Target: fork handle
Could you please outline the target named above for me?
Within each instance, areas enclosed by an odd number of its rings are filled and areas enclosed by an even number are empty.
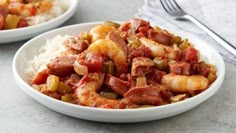
[[[194,17],[190,15],[187,15],[183,16],[184,18],[189,20],[191,21],[204,31],[210,36],[214,39],[226,49],[231,52],[235,57],[236,55],[236,47],[227,41],[222,37],[216,33],[212,30],[197,19]]]

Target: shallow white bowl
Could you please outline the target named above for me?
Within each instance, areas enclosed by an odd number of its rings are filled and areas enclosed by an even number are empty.
[[[27,27],[15,29],[7,30],[1,30],[0,33],[0,44],[2,43],[6,43],[23,40],[31,38],[39,34],[57,27],[63,23],[71,17],[76,11],[78,6],[78,1],[80,0],[67,0],[67,3],[69,7],[63,14],[49,21],[39,24]]]
[[[217,78],[215,82],[205,91],[198,95],[183,101],[167,105],[156,107],[145,108],[139,109],[108,109],[94,108],[71,104],[60,101],[52,98],[40,93],[31,87],[26,81],[26,76],[24,72],[26,67],[27,61],[31,60],[37,53],[38,55],[38,50],[42,45],[46,43],[46,39],[50,39],[58,35],[77,35],[81,31],[87,31],[97,23],[88,23],[84,24],[79,24],[61,28],[45,33],[34,38],[26,43],[19,49],[15,55],[13,62],[13,71],[14,77],[19,87],[25,91],[29,95],[37,101],[51,109],[64,114],[74,117],[89,120],[104,122],[119,122],[123,123],[132,122],[138,122],[154,120],[160,119],[176,115],[191,109],[206,100],[214,94],[220,87],[223,81],[225,73],[225,67],[224,62],[221,56],[215,50],[208,46],[206,42],[189,33],[184,33],[174,32],[185,38],[189,38],[194,45],[201,53],[209,63],[215,64],[217,68]]]

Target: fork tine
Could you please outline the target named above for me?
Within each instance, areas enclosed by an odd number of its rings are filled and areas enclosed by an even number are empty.
[[[176,5],[171,1],[173,0],[166,0],[166,3],[170,5],[170,6],[173,10],[174,11],[179,11],[178,7],[176,7]]]
[[[176,9],[175,5],[172,4],[171,0],[165,0],[166,4],[169,8],[171,11],[175,12],[177,10],[179,9]]]
[[[169,6],[168,7],[165,0],[160,0],[160,2],[164,10],[169,14],[171,14],[171,13],[169,9],[170,9]]]
[[[182,16],[186,14],[186,12],[179,6],[175,0],[160,0],[160,2],[163,8],[169,15],[174,16],[177,18],[177,16]]]
[[[168,13],[169,13],[169,9],[168,11],[163,1],[161,0],[160,1],[162,6],[164,10]]]
[[[172,3],[176,5],[173,7],[177,7],[180,11],[185,12],[178,4],[175,0],[170,0],[174,2]]]

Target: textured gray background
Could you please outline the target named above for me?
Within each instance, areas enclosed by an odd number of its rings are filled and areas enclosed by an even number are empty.
[[[236,69],[234,65],[226,63],[226,73],[225,80],[221,88],[214,96],[195,108],[185,113],[166,119],[142,123],[124,124],[118,124],[100,123],[77,119],[60,114],[49,109],[40,104],[27,95],[21,90],[17,86],[13,78],[11,69],[13,56],[17,50],[25,41],[7,44],[0,44],[0,121],[0,133],[73,133],[77,132],[94,133],[94,132],[101,133],[121,133],[125,132],[132,133],[152,133],[156,132],[165,133],[210,133],[236,133],[236,104],[235,89],[236,85],[235,80]],[[68,25],[77,23],[108,20],[127,20],[135,15],[138,8],[142,6],[144,2],[141,0],[84,0],[80,0],[79,7],[76,14],[68,21],[63,25]],[[233,41],[234,36],[226,36]],[[203,20],[207,22],[204,18]]]

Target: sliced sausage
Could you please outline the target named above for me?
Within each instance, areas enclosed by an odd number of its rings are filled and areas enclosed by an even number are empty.
[[[181,75],[190,75],[190,71],[191,65],[189,63],[185,62],[176,62],[172,64],[169,64],[170,72],[173,73]]]
[[[81,53],[78,57],[77,60],[79,63],[80,64],[88,67],[88,72],[100,72],[102,69],[104,61],[103,57],[99,54],[91,53],[86,53],[86,56],[85,53]],[[80,55],[84,56],[85,57],[80,57]]]
[[[203,75],[203,76],[207,77],[211,70],[211,69],[210,65],[207,64],[203,61],[196,63],[192,63],[191,66],[191,73],[192,75],[197,74]]]
[[[5,7],[4,6],[0,5],[0,15],[2,15],[5,19],[7,17],[8,13],[8,9]]]
[[[0,14],[0,29],[1,31],[4,27],[4,20],[5,22],[3,15]]]
[[[199,54],[197,50],[194,48],[190,47],[186,49],[182,52],[182,59],[187,62],[198,62],[199,58]]]
[[[134,18],[130,20],[131,26],[136,32],[140,27],[145,27],[149,28],[150,26],[149,22],[146,21],[141,19]]]
[[[161,32],[157,32],[152,30],[151,29],[149,33],[148,31],[148,38],[152,40],[161,44],[168,45],[170,44],[172,38],[171,35],[170,35],[167,33]]]
[[[87,49],[89,45],[88,41],[84,40],[80,40],[79,37],[74,37],[67,39],[64,43],[64,45],[68,47],[73,50],[78,51],[76,52],[80,53]]]
[[[74,62],[76,58],[75,56],[64,56],[60,57],[57,57],[51,60],[47,65],[48,69],[49,69],[48,72],[50,74],[60,76],[65,76],[72,73],[74,71],[73,66]]]
[[[0,5],[0,29],[1,31],[4,27],[5,19],[7,16],[8,12],[7,8],[3,7],[5,6]]]
[[[154,62],[150,59],[145,57],[137,57],[133,59],[132,63],[131,72],[131,76],[142,76],[150,72],[151,71],[151,67],[154,66]]]
[[[17,25],[17,28],[20,28],[29,26],[29,25],[26,19],[22,18],[21,18]]]
[[[150,73],[147,74],[147,77],[148,79],[157,83],[160,83],[162,78],[166,73],[166,72],[158,70],[159,69],[155,69],[153,68]]]
[[[143,57],[152,58],[152,54],[151,50],[147,47],[143,45],[141,45],[141,46],[135,49],[129,48],[130,53],[128,58],[129,58],[132,62],[133,58],[138,57]]]
[[[123,38],[114,32],[109,32],[107,36],[105,37],[108,39],[116,43],[116,45],[117,43],[119,47],[123,50],[126,55],[128,54],[128,49],[126,43]]]
[[[122,95],[124,94],[129,90],[131,83],[130,81],[125,81],[118,78],[109,74],[107,74],[105,80],[105,84],[117,93]]]
[[[143,105],[156,105],[160,103],[162,98],[161,97],[160,93],[159,88],[158,88],[155,86],[144,86],[140,87],[135,87],[131,89],[127,92],[124,95],[125,98],[136,104]]]

